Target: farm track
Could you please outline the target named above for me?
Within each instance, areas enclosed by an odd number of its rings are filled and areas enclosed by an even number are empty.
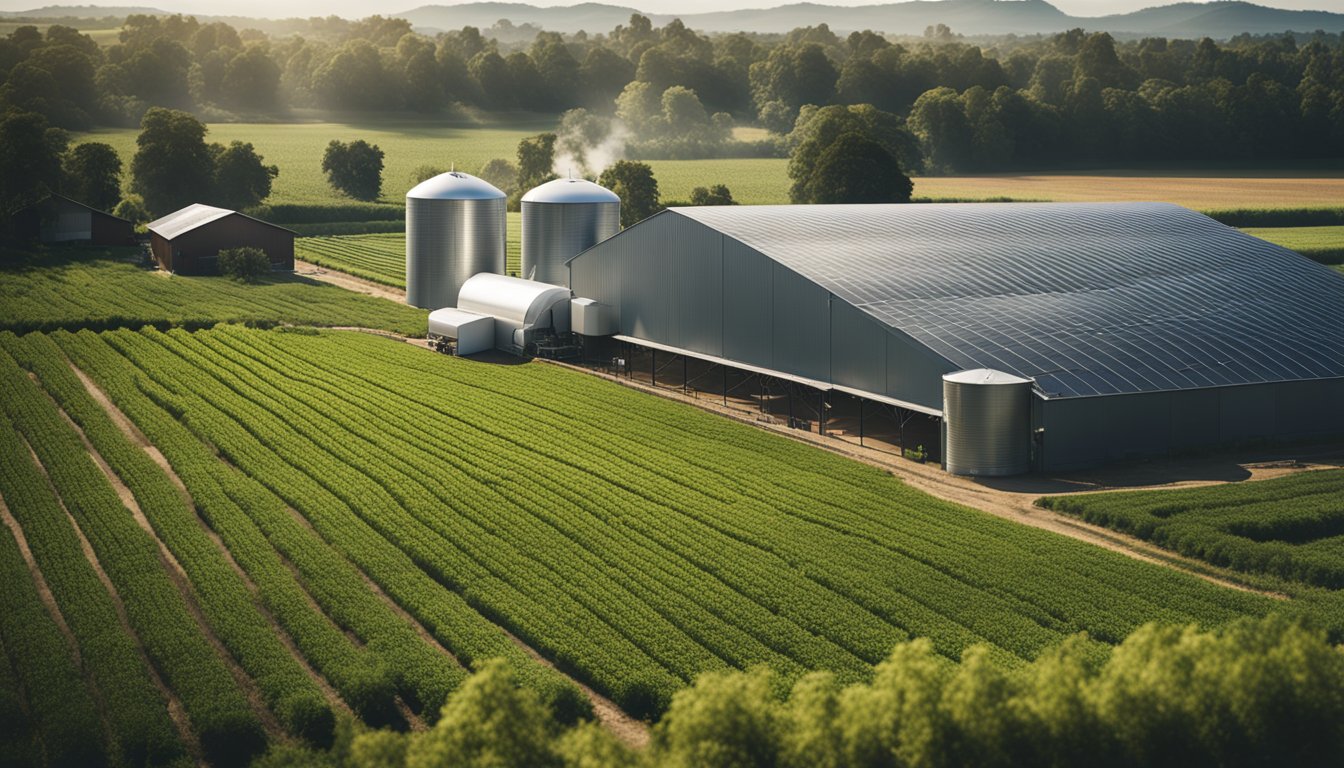
[[[73,515],[69,512],[35,451],[23,435],[18,437],[27,447],[31,460],[45,478],[66,517],[69,525],[78,541],[84,557],[107,592],[121,625],[122,633],[131,639],[152,682],[167,703],[169,717],[193,762],[202,766],[208,765],[199,739],[189,720],[184,704],[163,678],[137,633],[133,629],[121,596],[102,566],[91,544]]]
[[[710,399],[688,397],[679,392],[561,362],[545,360],[544,362],[597,376],[637,390],[688,404],[719,415],[851,458],[874,467],[889,471],[912,487],[944,500],[964,505],[1008,520],[1073,538],[1145,562],[1164,566],[1192,575],[1219,586],[1282,600],[1289,599],[1287,595],[1254,587],[1241,580],[1237,574],[1179,554],[1134,537],[1083,522],[1075,518],[1035,506],[1033,502],[1047,492],[1017,492],[998,489],[944,472],[937,466],[912,462],[887,453],[754,418],[736,408],[723,406]],[[1114,490],[1172,489],[1215,484],[1219,481],[1194,481],[1176,484],[1167,482],[1130,486]],[[1111,490],[1099,487],[1080,488],[1061,485],[1050,493]],[[1253,472],[1247,479],[1253,481],[1281,476],[1282,471]],[[1331,468],[1332,464],[1318,464],[1309,469]]]
[[[373,281],[331,268],[295,259],[295,274],[304,277],[338,286],[354,292],[386,299],[404,304],[406,295],[405,290]]]

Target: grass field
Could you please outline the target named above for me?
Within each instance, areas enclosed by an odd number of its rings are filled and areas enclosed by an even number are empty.
[[[296,240],[296,258],[387,285],[401,288],[405,288],[405,232],[371,234],[304,237]],[[521,214],[507,213],[506,273],[517,275],[520,269],[521,227]]]
[[[266,325],[280,323],[327,326],[352,326],[382,329],[414,337],[425,334],[426,312],[293,275],[270,275],[256,285],[246,285],[221,277],[186,277],[145,269],[132,262],[141,252],[133,248],[117,249],[55,249],[17,264],[0,261],[0,329],[22,332],[60,328],[103,328],[151,326],[207,327],[221,321]]]
[[[321,157],[329,141],[363,139],[384,150],[383,200],[402,204],[405,192],[413,186],[412,171],[424,164],[475,172],[488,160],[500,157],[515,161],[518,142],[524,137],[555,128],[553,119],[530,119],[497,127],[445,123],[427,120],[381,120],[375,122],[251,123],[210,123],[206,141],[225,143],[235,140],[252,142],[268,164],[276,164],[281,171],[274,184],[270,203],[295,203],[314,204],[349,201],[329,186],[321,170]],[[78,134],[74,140],[106,142],[117,148],[127,169],[133,156],[138,129],[111,129]]]
[[[1344,587],[1344,475],[1344,469],[1301,473],[1271,480],[1186,490],[1095,494],[1041,499],[1040,505],[1143,538],[1186,555],[1245,572],[1267,574],[1291,581],[1335,589]]]
[[[1319,262],[1337,266],[1344,265],[1344,226],[1323,226],[1317,227],[1249,228],[1243,229],[1247,233],[1299,252]]]

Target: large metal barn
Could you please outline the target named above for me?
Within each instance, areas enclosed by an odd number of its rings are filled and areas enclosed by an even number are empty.
[[[1008,419],[973,441],[1009,443],[1007,453],[1026,456],[1035,470],[1059,470],[1261,439],[1282,440],[1344,434],[1344,275],[1179,206],[1150,203],[1047,203],[711,207],[667,209],[569,260],[573,295],[597,302],[610,316],[617,340],[809,383],[824,392],[839,392],[943,417],[946,387],[1018,382],[1023,418]],[[994,415],[1005,406],[971,408],[977,401],[956,395],[965,412]],[[976,368],[1010,375],[949,376]]]

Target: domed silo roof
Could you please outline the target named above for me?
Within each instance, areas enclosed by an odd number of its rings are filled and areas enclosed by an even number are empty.
[[[473,275],[483,272],[502,273],[505,268],[505,194],[488,182],[466,173],[451,171],[421,182],[406,194],[406,283],[408,304],[432,310],[454,305],[462,284]]]
[[[620,228],[620,199],[614,192],[585,179],[564,178],[546,182],[527,192],[522,198],[522,276],[543,282],[568,285],[567,261],[581,252],[618,232]]]

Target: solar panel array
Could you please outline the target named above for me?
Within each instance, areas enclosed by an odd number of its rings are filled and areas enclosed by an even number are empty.
[[[1052,399],[1344,376],[1344,277],[1303,257],[1177,206],[1157,203],[1024,203],[719,207],[679,208],[671,210],[732,237],[813,281],[886,324],[909,335],[960,368],[991,368],[1035,379],[1037,392]]]

